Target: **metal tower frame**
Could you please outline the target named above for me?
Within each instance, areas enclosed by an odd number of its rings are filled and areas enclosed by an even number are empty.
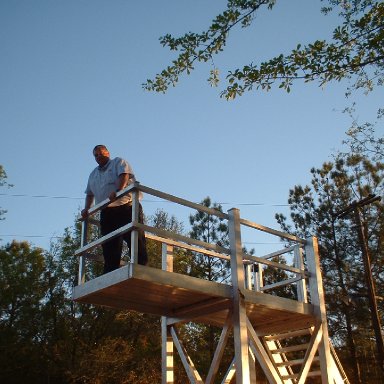
[[[88,244],[88,227],[98,222],[91,218],[83,222],[81,248],[75,252],[79,259],[79,272],[78,285],[74,288],[73,297],[75,301],[153,314],[161,316],[162,332],[162,384],[174,384],[174,353],[178,352],[190,382],[210,384],[215,382],[222,358],[230,336],[234,339],[234,356],[221,383],[257,383],[255,364],[256,359],[269,382],[275,384],[302,384],[310,377],[318,376],[321,383],[349,383],[329,340],[317,239],[313,237],[302,239],[241,218],[239,210],[234,207],[225,213],[142,185],[136,182],[120,192],[118,196],[131,193],[134,214],[131,223]],[[226,220],[228,224],[230,245],[229,249],[149,226],[138,222],[139,191]],[[208,372],[204,378],[199,373],[178,334],[177,325],[190,321],[221,326],[222,331]],[[117,270],[86,282],[85,258],[93,258],[91,251],[109,239],[128,232],[132,235],[131,262]],[[229,260],[231,275],[230,282],[221,283],[199,279],[173,272],[174,247],[204,254],[209,257]],[[290,244],[266,255],[256,256],[244,253],[241,239],[242,227],[269,234],[285,240]],[[162,270],[137,264],[137,229],[145,230],[147,238],[162,243]],[[263,276],[265,266],[285,271],[287,279],[266,284]],[[275,289],[292,285],[297,295],[294,299],[276,296]],[[107,200],[90,209],[90,215],[95,214],[109,204]],[[292,264],[281,263],[281,255],[291,255]]]

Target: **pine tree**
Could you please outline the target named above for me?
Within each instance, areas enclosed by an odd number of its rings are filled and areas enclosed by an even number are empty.
[[[384,164],[379,162],[373,163],[366,157],[352,153],[347,156],[338,154],[333,162],[324,163],[320,169],[312,168],[311,186],[296,186],[289,192],[289,200],[292,226],[282,214],[275,216],[283,229],[302,237],[306,237],[312,234],[319,238],[320,252],[327,306],[330,334],[334,342],[340,349],[347,346],[346,366],[350,368],[359,382],[369,382],[370,378],[366,377],[367,367],[362,355],[372,335],[371,323],[366,320],[370,318],[366,297],[367,293],[363,272],[363,263],[353,219],[335,220],[335,213],[349,205],[352,201],[360,199],[370,194],[382,194]],[[374,278],[379,282],[383,266],[383,252],[380,246],[384,234],[383,217],[383,204],[377,203],[363,209],[364,220],[367,226],[369,242],[372,255]]]

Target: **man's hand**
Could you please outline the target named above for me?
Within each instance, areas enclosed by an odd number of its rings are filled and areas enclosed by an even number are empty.
[[[81,211],[81,215],[83,219],[86,219],[88,216],[88,209],[84,209]]]
[[[85,208],[81,211],[81,215],[83,219],[86,219],[88,217],[89,213],[88,211],[92,204],[94,199],[94,196],[90,194],[87,194],[85,202]]]
[[[109,196],[109,200],[112,202],[116,200],[116,192],[114,191],[112,192],[111,192]]]

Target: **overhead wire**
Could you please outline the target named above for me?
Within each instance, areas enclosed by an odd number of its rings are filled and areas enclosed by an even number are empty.
[[[0,196],[9,197],[15,197],[36,198],[57,199],[80,200],[84,200],[84,197],[62,196],[38,195],[20,194],[4,193],[0,193]],[[245,206],[263,206],[280,207],[289,206],[289,204],[281,204],[259,203],[241,203],[221,202],[216,203],[220,205]],[[52,239],[57,238],[62,238],[62,236],[57,236],[35,235],[20,235],[4,234],[0,234],[0,236],[7,237],[37,238],[50,238]],[[170,203],[172,202],[162,199],[160,200],[144,199],[141,201],[148,203]],[[258,243],[250,242],[244,242],[244,244],[276,244],[272,243],[256,242]]]
[[[84,200],[84,197],[59,196],[39,195],[18,194],[0,193],[0,196],[17,197],[39,198],[62,199],[80,200]],[[222,202],[217,202],[217,204],[224,205],[250,206],[289,206],[289,204],[282,204],[260,203],[244,203]],[[161,202],[172,203],[169,201],[165,200],[161,199],[161,200],[144,199],[141,201],[146,202],[154,203]]]

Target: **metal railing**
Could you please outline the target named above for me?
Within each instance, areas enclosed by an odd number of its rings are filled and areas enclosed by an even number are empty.
[[[175,247],[205,255],[205,256],[230,261],[234,254],[234,250],[240,250],[244,274],[244,288],[260,292],[265,292],[286,286],[295,285],[296,299],[302,302],[308,302],[307,287],[307,281],[311,274],[304,266],[304,254],[307,248],[313,247],[310,241],[243,219],[238,215],[233,215],[232,209],[225,213],[216,209],[207,207],[148,187],[135,182],[117,194],[118,198],[130,193],[132,198],[132,222],[104,236],[89,242],[89,226],[97,223],[93,216],[111,203],[108,199],[92,207],[89,211],[89,215],[87,219],[82,220],[82,227],[81,246],[74,254],[79,257],[79,269],[78,284],[84,284],[86,275],[85,266],[85,258],[91,258],[89,252],[110,239],[127,233],[131,233],[131,263],[137,263],[138,247],[138,230],[145,231],[147,239],[159,242],[165,246]],[[260,256],[244,253],[241,242],[241,232],[234,238],[230,236],[230,247],[226,248],[215,244],[205,242],[166,230],[139,223],[139,193],[152,196],[208,214],[227,221],[229,227],[246,227],[256,231],[264,232],[283,240],[290,244],[273,252]],[[266,284],[264,271],[266,267],[278,269],[285,272],[285,279]],[[286,254],[291,254],[294,262],[290,265],[281,261],[281,257]],[[234,271],[231,265],[231,280]]]

